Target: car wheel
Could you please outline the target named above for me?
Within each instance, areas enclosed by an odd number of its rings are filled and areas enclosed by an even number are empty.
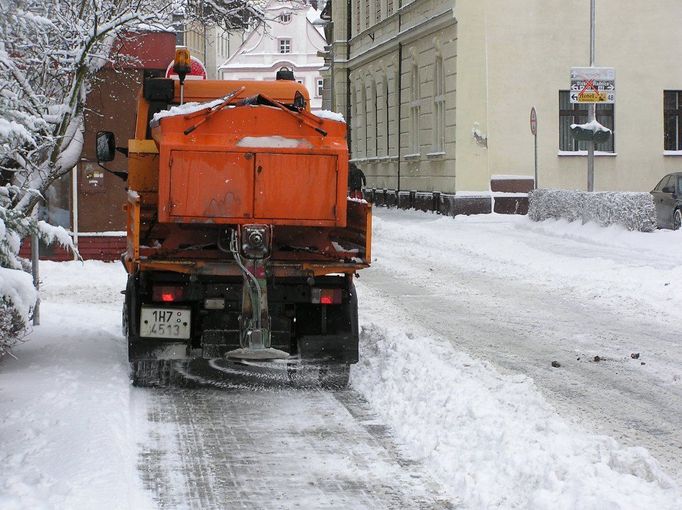
[[[673,214],[673,219],[672,226],[673,230],[679,230],[682,225],[682,212],[680,209],[676,209]]]

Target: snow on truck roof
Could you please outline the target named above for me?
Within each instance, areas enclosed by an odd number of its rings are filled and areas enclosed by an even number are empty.
[[[206,102],[189,102],[182,105],[174,106],[167,110],[157,112],[151,119],[152,124],[158,123],[160,119],[167,117],[182,115],[188,115],[192,113],[207,109],[212,108],[221,104],[223,100],[222,98]],[[345,123],[345,120],[342,114],[329,111],[324,110],[311,113],[322,119],[331,120]]]

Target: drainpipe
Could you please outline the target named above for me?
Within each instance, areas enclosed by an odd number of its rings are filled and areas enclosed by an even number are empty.
[[[398,47],[398,75],[397,92],[398,96],[397,127],[397,150],[398,154],[397,169],[397,188],[399,192],[401,189],[401,149],[400,145],[401,133],[402,95],[402,62],[403,44],[399,42]]]

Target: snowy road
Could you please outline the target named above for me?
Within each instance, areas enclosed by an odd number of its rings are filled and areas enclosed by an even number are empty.
[[[682,234],[670,232],[643,234],[550,222],[535,225],[523,217],[514,218],[494,216],[451,219],[427,214],[378,210],[373,268],[361,276],[361,302],[386,301],[396,307],[403,321],[452,343],[456,349],[489,361],[507,373],[527,374],[562,415],[593,431],[610,435],[626,445],[646,447],[678,482],[682,482],[682,290]],[[553,369],[551,361],[558,361],[561,366]]]
[[[223,388],[173,391],[148,391],[149,420],[155,424],[155,430],[143,447],[138,465],[145,485],[153,494],[160,508],[235,509],[441,509],[454,508],[418,464],[403,457],[396,448],[389,433],[354,391],[336,392],[292,389],[285,380],[260,382],[254,388],[248,378],[232,374]]]
[[[125,276],[120,264],[43,263],[42,325],[0,365],[0,509],[169,509],[184,508],[321,509],[644,509],[682,510],[680,486],[682,410],[682,235],[666,231],[648,235],[552,222],[534,224],[521,217],[490,216],[450,219],[427,214],[377,210],[373,268],[363,272],[358,287],[361,310],[361,361],[351,371],[351,390],[335,391],[291,387],[282,370],[245,369],[220,362],[190,368],[189,378],[211,380],[205,387],[161,390],[134,388],[129,385],[124,340],[120,334],[120,310]]]

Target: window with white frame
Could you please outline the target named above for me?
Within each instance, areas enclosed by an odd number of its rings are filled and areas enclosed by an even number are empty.
[[[291,53],[292,47],[291,43],[291,39],[286,38],[284,39],[280,39],[278,40],[279,44],[279,53],[282,54],[286,54]]]
[[[421,101],[420,87],[419,70],[418,66],[416,63],[412,65],[411,74],[410,103],[410,150],[413,155],[416,155],[420,153],[420,130],[419,121]]]
[[[287,23],[291,22],[291,14],[289,13],[281,13],[279,17],[279,22],[283,24],[287,24]]]
[[[560,135],[559,148],[560,151],[577,151],[588,150],[588,141],[579,141],[573,138],[570,128],[571,124],[583,124],[588,122],[588,104],[570,103],[570,94],[569,90],[559,91],[559,137]],[[599,123],[613,131],[614,127],[614,104],[596,104],[596,119]],[[608,141],[600,144],[596,144],[596,150],[606,152],[614,152],[614,135],[612,135]]]
[[[324,80],[321,78],[317,78],[316,81],[316,93],[317,97],[321,97],[323,96],[324,84]]]
[[[434,73],[433,122],[433,152],[443,152],[445,144],[445,83],[443,65],[443,60],[442,56],[438,55],[435,61]]]

